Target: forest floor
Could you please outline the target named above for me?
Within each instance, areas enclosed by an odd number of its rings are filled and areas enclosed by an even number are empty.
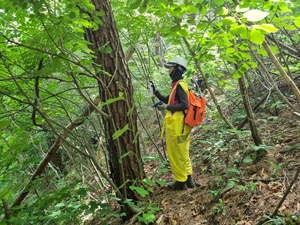
[[[262,114],[258,116],[265,119],[260,120],[259,128],[266,149],[265,154],[258,162],[243,161],[249,152],[242,152],[234,140],[228,140],[224,141],[225,148],[213,149],[211,139],[217,142],[218,134],[217,128],[203,131],[201,127],[193,131],[190,156],[193,162],[193,176],[196,188],[183,191],[171,190],[163,186],[156,186],[147,198],[150,202],[155,202],[160,209],[155,218],[155,225],[200,225],[204,224],[215,225],[254,225],[266,218],[265,224],[300,224],[300,175],[291,187],[291,184],[300,165],[300,118],[292,114],[291,110],[282,108],[278,117]],[[172,181],[172,175],[170,169],[163,173],[157,173],[160,164],[154,160],[146,162],[145,169],[148,177],[153,177],[155,172],[156,178],[168,182]],[[275,216],[268,219],[278,206],[290,186],[291,188]],[[141,224],[136,217],[124,223],[126,225]],[[248,136],[242,141],[248,144],[253,140]],[[123,224],[111,220],[108,224]]]

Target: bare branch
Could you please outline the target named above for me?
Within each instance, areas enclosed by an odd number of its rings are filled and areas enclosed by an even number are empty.
[[[50,150],[46,156],[37,168],[36,170],[30,179],[30,180],[21,193],[14,202],[11,207],[18,206],[19,206],[29,193],[29,191],[33,184],[33,181],[37,179],[43,172],[46,167],[51,160],[54,155],[62,144],[67,136],[68,136],[70,132],[83,123],[84,120],[94,111],[94,107],[90,104],[79,117],[68,125],[61,131],[59,136],[56,140],[55,142],[50,149]],[[100,101],[100,97],[98,96],[93,100],[93,105],[98,105]]]

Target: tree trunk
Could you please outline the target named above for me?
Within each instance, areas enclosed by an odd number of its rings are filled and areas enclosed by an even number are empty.
[[[246,87],[244,75],[242,75],[242,77],[238,79],[238,81],[242,97],[248,120],[249,125],[251,130],[251,134],[255,144],[256,145],[258,146],[262,144],[262,142],[261,137],[257,128],[253,114],[253,112],[252,108],[250,104],[248,92]]]
[[[158,55],[158,63],[160,67],[164,67],[164,63],[162,57],[163,59],[162,55],[163,55],[162,53],[163,49],[162,40],[160,34],[160,32],[157,32],[156,35],[156,40],[155,38],[156,43],[155,48],[155,53],[157,57]]]
[[[115,21],[110,4],[109,0],[90,0],[97,12],[102,12],[105,14],[100,18],[104,24],[99,24],[98,30],[88,29],[85,30],[85,34],[88,41],[92,43],[89,47],[91,48],[96,56],[94,60],[98,80],[99,90],[99,94],[102,102],[106,102],[107,100],[119,97],[120,93],[124,93],[124,100],[119,100],[103,106],[102,110],[111,116],[111,119],[102,118],[105,131],[106,145],[109,155],[110,176],[117,187],[122,187],[122,193],[126,198],[137,199],[137,196],[128,188],[136,180],[142,180],[145,175],[143,170],[138,138],[137,133],[137,114],[135,106],[134,108],[133,89],[131,79],[126,61],[121,44]],[[115,132],[123,129],[124,132],[120,137],[113,138]]]

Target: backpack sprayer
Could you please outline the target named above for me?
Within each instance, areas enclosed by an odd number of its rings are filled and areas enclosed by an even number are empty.
[[[147,89],[148,91],[146,97],[150,98],[154,97],[154,94],[153,85],[150,81],[147,85]]]

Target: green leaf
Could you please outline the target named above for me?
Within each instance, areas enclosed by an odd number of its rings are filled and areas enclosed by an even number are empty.
[[[197,14],[199,9],[193,5],[187,5],[186,7],[188,12],[196,14],[196,12]]]
[[[289,4],[288,3],[283,1],[284,2],[281,2],[278,4],[281,12],[283,12],[288,13],[286,12],[292,13],[292,10],[289,8],[288,7]]]
[[[77,33],[84,33],[84,29],[81,27],[72,27],[72,30]]]
[[[230,25],[235,23],[236,21],[237,20],[233,17],[230,16],[228,17],[223,18],[222,24],[223,23],[225,25]]]
[[[217,12],[218,15],[227,15],[228,13],[228,9],[224,7],[222,7],[218,9]]]
[[[82,19],[78,19],[76,22],[84,27],[89,28],[93,28],[94,26],[95,25],[87,20]]]
[[[226,50],[226,54],[230,54],[235,52],[235,49],[233,48],[227,48]]]
[[[128,205],[133,204],[133,200],[131,199],[126,199],[122,202],[125,204],[130,204]]]
[[[70,220],[74,215],[74,213],[67,212],[63,214],[58,217],[57,220],[61,221]]]
[[[252,68],[257,68],[258,67],[258,63],[256,62],[248,62],[248,63],[251,67]]]
[[[101,104],[101,107],[115,102],[117,101],[124,100],[124,98],[121,92],[120,91],[119,95],[120,96],[115,98],[109,99],[105,102]]]
[[[130,5],[130,9],[134,9],[133,10],[138,8],[140,5],[140,0],[138,0],[136,1]]]
[[[60,68],[64,66],[62,64],[62,60],[61,58],[57,56],[56,58],[55,56],[52,62],[51,69],[52,67],[53,71],[60,71]]]
[[[149,192],[143,188],[134,186],[130,186],[129,188],[134,191],[135,191],[140,195],[143,197],[147,196],[148,194],[149,196]]]
[[[166,168],[161,168],[160,167],[159,172],[165,173],[163,172],[168,172],[168,169]]]
[[[265,49],[259,49],[258,48],[257,53],[263,56],[267,56],[268,54]]]
[[[240,36],[242,39],[249,40],[250,36],[250,32],[247,28],[246,32],[240,34]]]
[[[109,47],[105,47],[107,48],[104,48],[103,52],[107,54],[111,53],[113,50]]]
[[[85,196],[87,193],[87,189],[85,188],[80,188],[77,190],[77,194],[80,196]]]
[[[143,178],[143,183],[144,181],[147,185],[151,186],[155,186],[156,185],[155,182],[151,181],[149,178],[145,178],[144,180]]]
[[[73,19],[76,18],[76,13],[74,12],[70,12],[69,15],[69,17]]]
[[[179,27],[181,22],[182,22],[182,18],[175,18],[174,23],[178,25]]]
[[[294,21],[293,21],[295,25],[299,28],[300,28],[300,16],[296,17]]]
[[[183,29],[179,31],[178,30],[178,34],[181,36],[186,37],[190,34],[184,29]]]
[[[100,205],[95,202],[95,201],[91,201],[89,204],[90,208],[91,211],[95,211],[99,206]]]
[[[114,140],[121,136],[122,134],[128,130],[129,130],[129,124],[126,124],[121,130],[117,130],[113,135],[113,138]]]
[[[59,203],[54,206],[56,208],[60,208],[65,206],[65,204],[63,203]]]
[[[95,6],[92,4],[91,4],[89,0],[81,0],[82,4],[83,4],[85,9],[89,12],[91,13],[95,10]]]
[[[118,162],[121,163],[122,163],[122,159],[131,154],[132,153],[134,152],[130,151],[126,153],[121,156]]]
[[[176,32],[180,30],[180,26],[178,25],[174,25],[176,26],[171,27],[170,31],[172,32]]]
[[[234,35],[243,34],[243,33],[247,33],[247,28],[246,26],[242,24],[243,25],[238,25],[230,28],[230,33]]]
[[[149,155],[142,155],[142,157],[141,155],[142,159],[155,160],[157,157]]]
[[[196,28],[199,32],[200,31],[206,29],[208,27],[207,23],[199,23]]]
[[[67,206],[69,208],[77,209],[81,207],[81,204],[74,204],[72,203]]]
[[[55,218],[61,214],[63,213],[59,210],[59,211],[52,212],[52,214],[48,215],[52,218]]]
[[[274,45],[271,45],[270,47],[273,53],[274,54],[280,53],[279,52],[278,46]]]
[[[10,190],[6,189],[0,191],[0,195],[1,199],[5,199],[11,196],[12,194],[12,192]],[[3,188],[3,185],[1,185],[2,187],[0,188]]]
[[[0,121],[0,128],[3,128],[9,125],[10,123],[10,121],[8,120],[4,120]]]
[[[139,8],[139,12],[142,14],[146,12],[147,8],[148,7],[142,6]]]
[[[250,41],[256,44],[262,44],[265,38],[265,35],[263,34],[258,30],[254,30],[256,29],[252,30],[251,29],[250,40]]]
[[[270,13],[259,10],[250,10],[244,13],[244,17],[249,21],[254,22],[262,20],[267,16],[268,16],[268,14]]]
[[[216,5],[220,6],[224,4],[224,0],[215,0],[213,1]]]
[[[145,212],[147,213],[143,213],[144,222],[146,222],[146,224],[153,223],[155,220],[155,215],[154,214],[150,212]]]
[[[182,10],[182,8],[180,7],[176,7],[172,10],[175,12],[181,12]]]
[[[203,6],[202,3],[199,8],[200,9],[200,13],[203,15],[207,15],[206,14],[208,10],[206,7],[207,6]]]
[[[249,9],[250,8],[242,5],[237,5],[236,8],[236,12],[247,12]]]
[[[241,68],[240,66],[240,70],[243,74],[244,73],[251,67],[247,64],[243,64]]]
[[[278,31],[278,29],[272,24],[262,24],[258,25],[254,25],[253,28],[256,29],[262,30],[268,33],[273,33]]]
[[[253,160],[250,156],[246,156],[243,160],[243,162],[244,164],[253,162]]]
[[[159,184],[160,185],[166,185],[168,183],[162,180],[156,180],[155,182]]]
[[[235,79],[237,79],[241,78],[241,74],[237,71],[231,76]]]

